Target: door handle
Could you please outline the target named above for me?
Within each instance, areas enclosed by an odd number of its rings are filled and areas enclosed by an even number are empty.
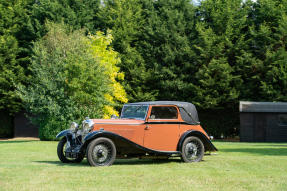
[[[147,126],[143,129],[145,130],[149,130],[150,126],[146,125]]]

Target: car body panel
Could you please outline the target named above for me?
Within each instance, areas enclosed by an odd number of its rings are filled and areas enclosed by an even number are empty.
[[[181,136],[186,132],[190,130],[198,131],[202,133],[209,139],[209,136],[208,135],[204,130],[201,125],[192,125],[184,124],[180,124],[180,136]]]
[[[181,109],[184,109],[184,106],[189,106],[189,104],[178,102],[174,102],[174,104],[169,104],[167,101],[163,102],[147,102],[151,105],[148,105],[144,102],[130,104],[133,106],[148,106],[146,113],[141,118],[142,120],[130,118],[138,115],[124,115],[128,118],[112,119],[91,119],[87,118],[82,122],[82,127],[74,130],[70,129],[62,131],[58,134],[56,138],[65,137],[71,147],[64,152],[69,156],[76,156],[85,155],[90,142],[100,137],[104,137],[110,139],[115,145],[118,158],[130,158],[137,157],[141,158],[146,157],[157,157],[162,156],[166,157],[175,156],[181,156],[182,145],[185,139],[190,136],[195,136],[201,139],[201,140],[204,145],[205,151],[215,151],[217,150],[213,144],[212,144],[208,135],[201,126],[198,119],[196,108],[194,106],[189,110],[185,110],[191,113],[183,113],[183,118],[181,115]],[[175,107],[167,109],[158,108],[153,111],[153,107]],[[166,116],[170,116],[169,113],[172,113],[172,117],[165,119]],[[137,111],[142,112],[135,107],[135,114]],[[160,110],[161,112],[156,113],[155,110]],[[84,128],[86,124],[90,125],[86,128]]]
[[[146,121],[146,125],[144,133],[144,147],[156,150],[169,151],[176,151],[177,144],[179,139],[179,133],[180,123],[178,123],[182,121],[179,114],[178,108],[173,105],[166,105],[164,106],[158,105],[154,106],[150,106],[148,112]],[[153,107],[175,107],[177,111],[178,115],[177,114],[177,119],[152,119],[150,118],[151,114],[151,111]]]
[[[186,132],[193,131],[197,131],[206,137],[207,141],[209,138],[207,134],[200,125],[194,125],[186,123],[181,117],[178,106],[172,105],[150,105],[145,120],[129,119],[93,119],[94,124],[93,131],[98,131],[102,130],[105,131],[110,132],[131,141],[131,142],[139,145],[144,148],[157,151],[170,152],[174,152],[178,151],[178,146],[180,139]],[[151,119],[150,116],[152,107],[176,107],[178,115],[176,119]]]
[[[101,131],[94,131],[88,134],[84,139],[86,144],[90,141],[96,138],[101,137],[107,137],[111,139],[115,142],[118,143],[117,146],[121,146],[119,144],[120,142],[125,143],[127,143],[125,149],[123,150],[130,150],[130,147],[134,147],[133,150],[135,152],[139,152],[139,151],[144,154],[146,153],[155,154],[165,155],[180,154],[180,152],[178,151],[166,151],[150,149],[143,146],[132,141],[131,140],[117,134],[116,133],[103,130],[99,130]],[[126,152],[127,155],[130,152]],[[119,150],[121,150],[120,148]]]
[[[146,127],[144,133],[144,146],[148,148],[156,150],[169,151],[175,151],[179,138],[179,124],[177,123],[148,123],[150,124],[146,124]],[[159,122],[163,121],[155,120],[148,120],[155,122],[155,121]]]
[[[101,125],[99,124],[106,124],[104,125],[108,124],[113,125],[113,124],[118,125],[122,124],[125,125],[136,125],[140,124],[145,123],[145,120],[128,119],[127,119],[92,119],[94,123]]]
[[[142,145],[143,145],[144,131],[145,125],[145,121],[141,120],[136,120],[120,119],[104,120],[92,119],[95,124],[93,128],[93,131],[97,131],[102,129],[106,131],[112,132],[128,139],[137,144]]]

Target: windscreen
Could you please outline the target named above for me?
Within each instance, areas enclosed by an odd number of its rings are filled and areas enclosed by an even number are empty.
[[[128,106],[124,106],[122,110],[121,117],[123,119],[137,119],[144,120],[146,116],[148,110],[148,106],[140,105],[126,105]]]

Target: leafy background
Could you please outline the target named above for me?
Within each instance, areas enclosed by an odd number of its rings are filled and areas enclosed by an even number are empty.
[[[0,0],[0,100],[1,120],[0,137],[12,136],[13,117],[17,111],[27,110],[39,118],[50,121],[44,123],[36,122],[42,130],[63,128],[70,120],[82,120],[82,114],[89,112],[96,117],[106,117],[111,113],[116,113],[122,104],[126,102],[153,100],[171,100],[188,101],[194,103],[199,110],[199,117],[208,133],[217,137],[237,136],[239,131],[239,117],[238,110],[239,100],[262,101],[286,101],[287,79],[287,15],[287,0],[277,0],[204,0],[200,1],[178,0],[71,0]],[[62,38],[53,43],[51,33],[56,30],[63,31]],[[55,107],[48,100],[45,85],[56,91],[49,96],[53,101],[58,100]],[[50,72],[57,72],[60,70],[61,76],[53,75],[54,79],[48,79]],[[42,117],[41,109],[56,115]],[[67,49],[69,53],[66,59],[61,56]],[[89,78],[94,72],[96,77],[89,83]],[[43,90],[32,94],[36,87]],[[50,139],[55,133],[50,133],[45,139]],[[103,45],[96,44],[99,37]],[[28,108],[38,104],[38,109]],[[64,109],[61,115],[55,114]],[[68,86],[64,81],[69,80]],[[111,61],[109,54],[113,55]],[[60,38],[59,34],[54,37]],[[96,72],[100,70],[107,72]],[[52,111],[56,108],[57,112]]]

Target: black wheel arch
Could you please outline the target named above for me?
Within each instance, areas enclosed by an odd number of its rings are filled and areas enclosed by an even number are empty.
[[[99,131],[95,131],[90,133],[84,138],[84,142],[82,146],[82,151],[84,151],[87,147],[90,142],[95,139],[99,137],[105,137],[110,139],[114,142],[118,152],[121,152],[121,146],[129,146],[128,148],[132,147],[130,154],[131,153],[135,152],[144,153],[151,153],[159,155],[163,155],[180,154],[180,151],[163,151],[153,150],[142,146],[138,144],[133,142],[128,139],[117,134],[112,132],[101,130]]]
[[[212,143],[207,136],[202,133],[202,132],[194,130],[189,130],[191,131],[187,131],[181,136],[177,146],[177,151],[180,151],[183,143],[185,139],[186,138],[190,136],[194,136],[199,138],[203,143],[205,148],[205,151],[217,151],[217,149]]]
[[[105,137],[111,139],[114,143],[117,135],[118,134],[115,134],[110,132],[102,131],[94,131],[92,132],[91,132],[84,137],[84,142],[82,146],[82,149],[86,149],[89,143],[95,139],[101,137]]]

